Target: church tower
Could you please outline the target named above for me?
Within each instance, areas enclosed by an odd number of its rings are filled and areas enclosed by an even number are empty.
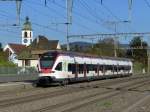
[[[31,22],[30,22],[28,17],[27,16],[24,24],[23,23],[22,36],[22,44],[28,46],[32,43],[33,39],[33,33],[32,29]]]

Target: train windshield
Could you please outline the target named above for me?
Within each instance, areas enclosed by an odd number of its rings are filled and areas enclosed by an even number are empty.
[[[52,68],[52,67],[54,63],[55,57],[53,56],[42,56],[40,60],[40,64],[41,68]]]

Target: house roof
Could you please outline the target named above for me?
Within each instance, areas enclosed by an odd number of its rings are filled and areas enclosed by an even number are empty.
[[[57,40],[49,40],[44,36],[39,36],[35,39],[34,40],[31,44],[30,47],[32,50],[53,50],[57,49],[57,47],[59,43],[59,41]]]
[[[8,44],[11,49],[17,54],[19,54],[22,50],[26,48],[26,46],[21,44],[18,44],[10,43]]]
[[[21,59],[38,59],[38,55],[41,54],[42,54],[49,51],[50,50],[56,50],[59,43],[59,41],[57,40],[49,40],[44,36],[39,36],[35,39],[34,40],[31,44],[32,45],[30,45],[22,52],[20,54],[18,58]]]

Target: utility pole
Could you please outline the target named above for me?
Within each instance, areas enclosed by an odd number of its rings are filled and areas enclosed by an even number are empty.
[[[133,0],[128,0],[128,19],[131,23],[132,15],[132,8]]]
[[[114,57],[117,57],[117,36],[115,35],[114,38]],[[115,34],[117,33],[117,23],[115,22],[114,26],[115,24]]]
[[[69,28],[72,23],[72,12],[73,4],[73,0],[66,0],[66,18],[67,18],[66,22],[62,23],[51,23],[56,25],[61,24],[67,25],[66,26],[66,33],[67,47],[67,51],[70,51],[69,40]],[[45,1],[46,1],[47,0],[45,0]]]
[[[148,61],[147,66],[147,72],[149,75],[150,71],[150,49],[148,47],[147,52],[147,56],[148,58],[147,63]]]
[[[22,0],[0,0],[1,1],[6,1],[4,2],[9,1],[16,1],[16,5],[17,17],[17,23],[19,26],[20,22],[20,16],[21,8]]]
[[[119,23],[126,23],[130,21],[107,21],[107,23],[114,26],[114,33],[117,34],[117,27]],[[117,57],[117,50],[118,48],[117,41],[118,43],[117,39],[118,41],[117,37],[118,39],[117,35],[114,35],[113,39],[114,41],[114,57]]]
[[[17,16],[17,22],[20,26],[20,16],[21,8],[22,0],[16,0],[16,4]]]
[[[71,50],[70,49],[69,42],[69,27],[71,23],[72,25],[72,12],[73,4],[73,0],[66,0],[67,14],[67,22],[65,23],[66,25],[66,31],[67,45],[67,51]]]

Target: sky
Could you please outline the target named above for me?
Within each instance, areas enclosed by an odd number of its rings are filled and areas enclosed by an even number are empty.
[[[149,32],[150,26],[150,0],[133,0],[132,9],[131,19],[131,23],[124,23],[119,21],[129,21],[128,8],[128,0],[103,0],[103,4],[101,4],[101,0],[73,0],[72,23],[69,28],[69,35],[89,34],[104,33],[114,33],[114,26],[111,22],[117,22],[117,32]],[[32,24],[33,34],[35,39],[39,35],[45,35],[49,39],[55,39],[59,40],[61,44],[66,43],[66,25],[63,23],[66,23],[66,0],[47,0],[47,4],[45,7],[45,0],[22,0],[20,19],[20,26],[11,26],[17,23],[16,6],[15,1],[0,1],[0,41],[4,46],[8,43],[21,43],[21,32],[23,24],[25,21],[25,17],[28,16]],[[133,38],[129,37],[120,37],[119,39],[121,43],[127,43]],[[149,37],[145,37],[142,39],[150,43]],[[70,42],[79,41],[81,40],[76,38],[70,40]],[[82,39],[81,41],[86,41],[91,42],[91,40]]]

